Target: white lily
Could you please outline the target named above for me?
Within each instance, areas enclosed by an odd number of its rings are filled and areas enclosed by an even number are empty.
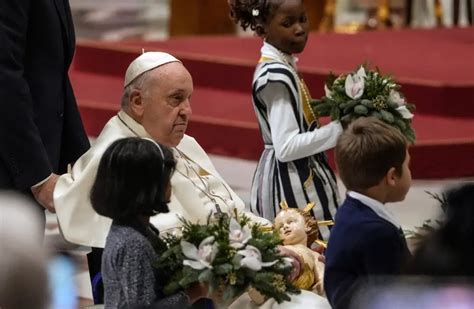
[[[356,75],[363,79],[363,78],[367,77],[365,70],[365,69],[362,65],[356,73]]]
[[[233,248],[238,249],[242,248],[248,241],[251,237],[251,232],[250,228],[246,225],[243,227],[239,224],[235,218],[231,218],[229,226],[229,236],[230,244]]]
[[[247,245],[245,249],[237,251],[237,254],[243,256],[243,257],[240,262],[240,266],[243,267],[247,268],[254,271],[259,271],[263,267],[268,267],[273,265],[278,262],[277,261],[267,262],[262,262],[262,259],[260,251],[255,247],[250,245]]]
[[[406,105],[406,100],[400,94],[400,93],[392,89],[390,92],[388,99],[390,101],[396,104],[398,105],[396,106],[402,106]]]
[[[401,114],[404,119],[410,119],[414,117],[414,115],[407,109],[406,105],[402,105],[404,106],[399,106],[399,107],[395,109]]]
[[[357,72],[355,73],[357,74],[351,74],[347,75],[345,82],[345,91],[348,96],[353,99],[358,99],[363,95],[365,83],[365,79],[366,75],[364,67],[361,66]]]
[[[293,259],[289,257],[283,257],[282,260],[283,267],[285,267],[285,268],[293,266]]]
[[[325,83],[324,88],[325,96],[328,98],[332,98],[332,92]]]
[[[191,266],[191,268],[200,270],[206,268],[212,269],[212,263],[218,251],[218,247],[214,240],[215,240],[214,236],[209,236],[200,243],[199,248],[195,248],[197,247],[192,244],[182,239],[180,244],[184,255],[188,258],[183,261],[183,265]]]

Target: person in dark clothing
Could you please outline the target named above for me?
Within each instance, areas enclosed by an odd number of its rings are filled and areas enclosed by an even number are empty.
[[[407,245],[399,224],[385,203],[403,201],[411,185],[410,160],[407,141],[399,130],[374,118],[359,118],[349,125],[348,129],[341,135],[336,147],[336,163],[340,176],[348,191],[346,198],[335,217],[335,225],[331,231],[327,250],[324,283],[327,296],[333,308],[348,308],[357,286],[360,282],[373,276],[393,275],[398,273],[410,255]]]
[[[37,207],[32,207],[41,215],[43,228],[45,224],[45,209],[54,212],[53,191],[59,175],[66,172],[68,164],[72,164],[89,149],[90,145],[80,117],[72,87],[69,79],[68,72],[75,51],[75,35],[71,12],[68,0],[0,0],[0,107],[2,111],[0,115],[0,188],[17,191],[35,200]],[[93,262],[94,252],[88,255],[90,269],[98,268]]]
[[[44,208],[54,212],[53,191],[58,175],[67,171],[67,164],[73,164],[90,146],[78,110],[68,74],[68,70],[74,54],[75,42],[74,29],[68,0],[0,0],[0,82],[0,104],[2,112],[0,114],[0,189],[8,189],[34,195],[35,199],[42,207],[38,207],[44,218]]]
[[[104,294],[105,308],[182,308],[207,295],[207,288],[199,284],[195,285],[184,291],[168,296],[164,296],[157,282],[157,276],[152,265],[159,257],[152,245],[159,236],[159,231],[150,224],[150,217],[158,213],[165,213],[169,211],[167,204],[171,196],[171,188],[170,179],[175,168],[175,163],[171,150],[165,146],[159,144],[150,139],[132,137],[117,140],[108,147],[100,161],[96,178],[90,194],[91,203],[94,209],[98,214],[111,218],[113,222],[107,237],[102,257],[102,276],[104,284]]]
[[[351,308],[382,308],[386,309],[411,308],[471,308],[474,303],[474,250],[472,243],[474,236],[474,182],[467,181],[445,190],[439,197],[443,211],[438,220],[441,226],[426,231],[421,242],[417,245],[412,257],[403,271],[404,276],[378,278],[364,285],[364,289],[360,289],[358,294],[352,303]]]

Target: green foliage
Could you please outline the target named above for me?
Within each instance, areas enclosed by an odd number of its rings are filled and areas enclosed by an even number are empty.
[[[354,113],[360,115],[367,115],[368,113],[368,108],[361,104],[354,106]]]
[[[167,295],[186,288],[195,283],[199,282],[208,284],[210,293],[218,291],[222,296],[224,301],[230,300],[245,292],[251,287],[255,288],[266,297],[273,298],[279,303],[290,298],[288,293],[299,293],[298,289],[291,284],[288,279],[291,272],[291,266],[284,261],[277,248],[282,242],[277,232],[267,232],[257,224],[252,224],[247,216],[235,214],[231,217],[226,214],[209,217],[205,225],[191,223],[190,221],[183,219],[182,236],[164,236],[165,249],[160,245],[159,258],[154,265],[156,272],[159,276],[159,285]],[[195,269],[182,263],[186,259],[180,242],[184,240],[192,244],[197,248],[209,236],[214,236],[214,242],[217,246],[217,253],[211,263],[212,268]],[[262,267],[260,271],[254,271],[241,264],[243,256],[236,253],[252,245],[261,253],[261,263],[276,262],[271,265]],[[251,236],[246,243],[242,243],[242,247],[237,249],[232,246],[229,238],[230,224],[232,217],[238,222],[241,228],[249,227]]]
[[[446,194],[442,193],[441,195],[436,193],[433,193],[429,191],[425,191],[428,195],[434,199],[439,202],[441,210],[442,210],[443,214],[445,214],[447,210],[448,206],[447,198]]]
[[[395,118],[393,114],[388,111],[384,110],[380,110],[380,113],[382,117],[382,120],[390,124],[393,124],[395,120]]]
[[[312,100],[311,105],[313,110],[316,115],[323,117],[329,116],[333,120],[339,120],[347,124],[357,118],[371,116],[375,117],[399,129],[406,137],[410,142],[414,142],[416,138],[412,125],[411,119],[405,119],[398,109],[401,105],[391,95],[392,91],[399,93],[400,85],[395,82],[390,76],[382,76],[378,68],[374,71],[368,71],[365,64],[363,66],[365,70],[364,85],[362,96],[353,99],[347,95],[345,87],[346,79],[348,75],[356,75],[357,70],[348,74],[344,74],[337,77],[334,74],[330,73],[326,80],[326,86],[330,93],[320,99]],[[414,104],[406,104],[405,107],[412,113],[415,109]]]
[[[438,202],[441,209],[441,219],[437,219],[433,220],[430,219],[424,220],[421,226],[415,226],[413,230],[408,229],[404,230],[404,233],[407,238],[418,239],[423,239],[432,232],[438,229],[445,224],[447,210],[448,206],[449,208],[446,195],[444,193],[440,194],[436,193],[433,193],[429,191],[425,191],[429,196]]]

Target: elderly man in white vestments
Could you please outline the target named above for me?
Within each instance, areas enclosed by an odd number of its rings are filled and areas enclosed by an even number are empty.
[[[54,191],[54,201],[61,230],[67,241],[82,245],[103,248],[112,221],[95,213],[89,200],[90,190],[95,179],[100,159],[107,147],[116,140],[127,137],[148,137],[173,149],[177,162],[176,170],[171,180],[172,186],[172,197],[169,205],[170,213],[157,215],[151,218],[151,222],[163,233],[182,226],[176,214],[193,221],[206,222],[208,215],[218,209],[227,212],[234,207],[244,212],[244,203],[226,183],[218,173],[205,152],[192,137],[184,135],[191,112],[191,96],[193,92],[193,84],[191,75],[179,60],[169,54],[160,52],[146,52],[131,63],[126,73],[121,109],[118,114],[108,121],[92,148],[77,161],[70,172],[60,177]],[[263,223],[269,222],[250,214],[254,219]]]

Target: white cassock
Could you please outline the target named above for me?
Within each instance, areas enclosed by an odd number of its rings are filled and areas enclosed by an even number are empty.
[[[90,192],[96,176],[99,163],[102,156],[108,146],[118,139],[129,137],[150,137],[143,127],[124,112],[120,112],[108,121],[95,143],[74,165],[70,171],[59,178],[54,191],[54,203],[61,231],[65,239],[72,243],[87,246],[103,248],[111,223],[111,219],[98,215],[93,209],[90,202]],[[173,175],[171,180],[172,188],[171,202],[168,204],[170,212],[166,214],[159,214],[151,218],[151,223],[161,232],[166,232],[182,226],[176,214],[178,214],[191,221],[205,223],[209,214],[215,211],[215,203],[195,187],[198,181],[191,181],[184,173],[177,172],[183,164],[178,158],[177,170]],[[245,211],[245,204],[226,183],[218,173],[207,155],[194,138],[186,135],[176,148],[198,167],[207,172],[209,181],[214,184],[213,194],[231,202],[227,204],[218,200],[221,211],[228,212],[232,206],[241,212]],[[249,216],[256,222],[267,224],[266,220],[245,212]]]

